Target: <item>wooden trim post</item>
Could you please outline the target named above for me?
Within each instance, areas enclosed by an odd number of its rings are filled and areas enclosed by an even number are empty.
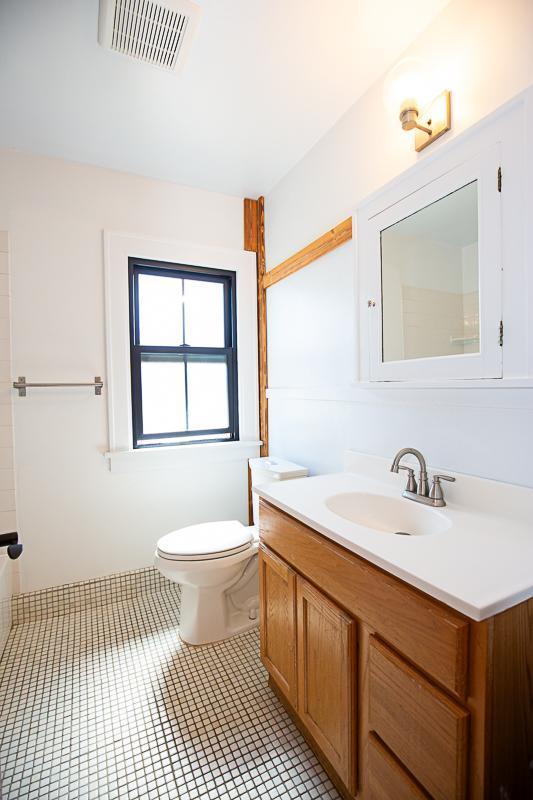
[[[266,289],[265,281],[266,273],[265,241],[264,236],[264,197],[258,198],[257,217],[257,270],[258,292],[258,336],[259,358],[259,405],[260,427],[260,438],[262,441],[261,456],[269,456],[268,400],[267,398],[268,376],[267,351],[267,322]]]
[[[260,452],[261,456],[267,456],[269,451],[268,432],[268,404],[266,393],[268,383],[267,370],[267,331],[266,308],[266,292],[264,281],[266,267],[265,256],[264,229],[264,198],[260,196],[258,200],[244,198],[244,250],[256,252],[257,280],[258,353],[259,407],[259,428],[262,444]],[[248,488],[249,522],[253,525],[253,514],[251,480],[251,473],[248,469]]]
[[[267,331],[266,308],[266,290],[264,284],[266,267],[265,256],[264,227],[264,198],[260,196],[258,200],[244,199],[244,249],[256,252],[257,274],[257,289],[258,345],[259,401],[259,422],[260,438],[262,442],[261,453],[262,457],[268,455],[268,407],[266,393],[268,381],[267,374]]]

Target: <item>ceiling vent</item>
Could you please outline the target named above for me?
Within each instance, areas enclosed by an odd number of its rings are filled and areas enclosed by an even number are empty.
[[[104,47],[169,71],[177,71],[182,65],[194,34],[201,8],[190,0],[166,0],[162,3],[145,0],[100,0],[99,17],[99,43]]]

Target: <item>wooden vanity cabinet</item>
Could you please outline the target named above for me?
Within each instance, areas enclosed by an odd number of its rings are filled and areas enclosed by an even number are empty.
[[[263,549],[260,555],[259,574],[261,627],[260,634],[261,657],[263,662],[279,689],[293,707],[297,706],[296,639],[296,573],[285,563],[272,553]]]
[[[260,600],[261,614],[260,643],[262,660],[283,699],[296,711],[334,771],[351,791],[355,790],[355,658],[355,621],[271,552],[262,547],[260,554]]]
[[[371,800],[533,800],[533,626],[533,599],[482,622],[476,623],[339,546],[268,503],[260,501],[260,528],[261,656],[270,676],[270,684],[310,743],[344,798]]]
[[[356,785],[355,702],[356,680],[355,642],[356,622],[323,594],[302,578],[297,578],[297,639],[298,713],[304,725],[344,785],[353,793]]]

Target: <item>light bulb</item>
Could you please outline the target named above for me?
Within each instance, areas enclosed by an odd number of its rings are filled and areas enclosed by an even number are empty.
[[[398,62],[388,75],[385,81],[384,89],[386,105],[390,111],[398,114],[407,109],[416,109],[420,111],[431,98],[431,82],[427,67],[420,59],[409,57]]]

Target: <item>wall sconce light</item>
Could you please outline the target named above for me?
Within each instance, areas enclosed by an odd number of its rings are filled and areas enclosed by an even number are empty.
[[[416,130],[415,137],[415,150],[420,151],[433,142],[451,128],[451,93],[445,90],[435,98],[419,113],[418,108],[410,104],[401,106],[399,117],[403,131]]]
[[[436,84],[440,82],[432,73],[427,64],[416,58],[411,57],[402,60],[393,68],[386,79],[385,86],[388,107],[398,112],[403,131],[415,130],[415,151],[422,150],[451,128],[451,96],[449,91],[443,91],[430,102]]]

